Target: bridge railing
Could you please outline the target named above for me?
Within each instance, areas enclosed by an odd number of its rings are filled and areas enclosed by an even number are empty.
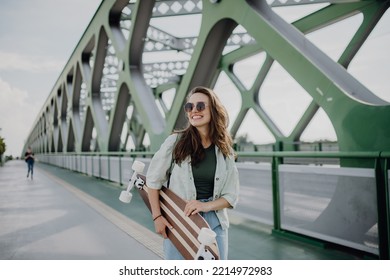
[[[239,170],[241,187],[240,202],[235,212],[247,218],[269,225],[274,234],[315,243],[322,246],[329,245],[342,246],[385,259],[389,259],[389,235],[390,200],[388,182],[389,175],[388,164],[390,153],[372,152],[239,152],[237,165]],[[133,152],[131,153],[98,153],[57,155],[50,154],[37,156],[39,161],[100,178],[126,185],[131,175],[131,166],[135,158],[144,162],[147,168],[153,153],[147,152]],[[362,160],[373,163],[366,167],[342,167],[338,163],[343,160]]]

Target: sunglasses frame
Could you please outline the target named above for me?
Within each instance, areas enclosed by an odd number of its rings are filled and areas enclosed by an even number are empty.
[[[194,107],[195,107],[198,112],[204,111],[206,109],[207,105],[205,102],[201,101],[200,101],[195,104],[190,102],[187,102],[183,107],[185,112],[189,113],[193,111]]]

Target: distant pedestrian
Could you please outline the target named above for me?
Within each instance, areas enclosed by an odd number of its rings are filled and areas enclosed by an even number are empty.
[[[27,177],[28,179],[29,175],[31,171],[31,181],[33,178],[33,173],[34,161],[35,161],[34,157],[34,153],[32,151],[31,147],[28,147],[28,148],[25,154],[25,162],[27,163],[28,169]]]

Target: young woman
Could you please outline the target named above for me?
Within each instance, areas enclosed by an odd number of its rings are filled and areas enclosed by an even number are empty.
[[[198,213],[202,215],[217,235],[217,241],[221,259],[227,259],[228,251],[228,232],[229,222],[226,208],[235,208],[238,198],[239,184],[238,173],[235,163],[235,159],[231,137],[227,129],[228,123],[228,116],[226,110],[212,89],[202,87],[196,87],[188,93],[187,102],[184,107],[188,120],[188,124],[186,128],[169,136],[162,145],[151,161],[146,177],[150,191],[149,195],[152,209],[152,214],[155,225],[155,230],[164,237],[164,251],[166,259],[184,259],[166,236],[166,227],[173,227],[162,215],[159,203],[159,189],[169,179],[169,188],[188,202],[185,208],[185,214],[189,216]],[[170,179],[167,174],[173,162]]]

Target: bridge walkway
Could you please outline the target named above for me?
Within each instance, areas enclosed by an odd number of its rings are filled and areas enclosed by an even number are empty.
[[[81,259],[96,260],[101,259],[124,260],[128,259],[147,260],[163,258],[161,237],[154,233],[154,228],[149,212],[135,191],[131,204],[123,204],[117,198],[124,187],[117,184],[41,163],[35,163],[34,180],[26,177],[27,169],[23,161],[14,160],[6,163],[0,170],[0,259],[70,259]],[[269,227],[234,215],[234,210],[231,214],[231,227],[229,233],[229,259],[266,260],[324,260],[359,259],[359,256],[334,249],[315,246],[307,243],[291,240],[272,235]]]

